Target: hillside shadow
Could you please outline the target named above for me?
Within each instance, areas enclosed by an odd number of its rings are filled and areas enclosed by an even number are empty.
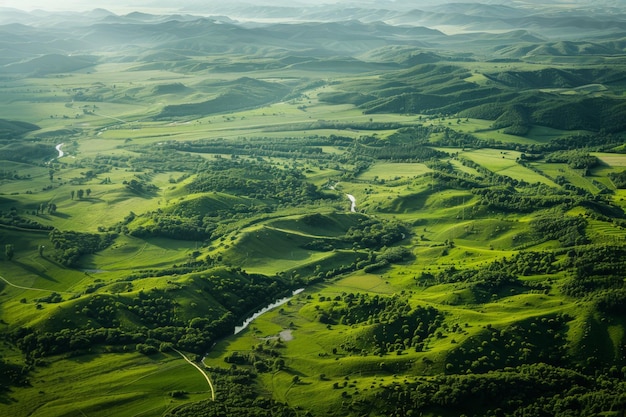
[[[83,197],[81,198],[74,198],[72,201],[76,203],[100,203],[105,201],[102,198],[98,197]]]
[[[5,405],[9,405],[18,401],[12,397],[11,397],[10,393],[13,392],[9,389],[3,389],[5,388],[1,389],[0,390],[0,404]]]
[[[32,266],[21,262],[19,261],[14,261],[15,264],[31,274],[38,276],[46,280],[53,282],[58,283],[58,281],[49,275],[45,273],[38,270]]]

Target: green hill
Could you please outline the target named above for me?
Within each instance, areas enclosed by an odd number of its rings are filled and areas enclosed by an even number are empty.
[[[186,93],[191,90],[182,83],[174,83],[172,84],[166,84],[155,86],[152,91],[152,94],[156,95],[175,94],[181,94]]]
[[[41,128],[38,126],[33,124],[20,121],[13,121],[4,119],[0,119],[0,139],[14,139],[22,136],[27,133],[38,130]]]
[[[52,145],[48,144],[33,142],[12,142],[5,145],[0,145],[0,160],[19,162],[38,162],[51,159],[58,155],[57,151]]]
[[[615,48],[610,45],[600,44],[602,43],[586,42],[559,41],[561,42],[553,42],[537,44],[506,46],[496,48],[495,52],[503,57],[514,58],[549,57],[582,56],[608,56],[620,53],[624,48]]]
[[[97,63],[98,57],[86,55],[80,56],[70,56],[58,54],[48,54],[40,57],[33,58],[27,61],[5,65],[0,72],[26,74],[38,77],[54,74],[78,71],[86,68],[91,67]]]
[[[280,100],[291,90],[282,84],[257,80],[250,78],[242,78],[236,81],[224,83],[220,88],[225,91],[217,97],[213,99],[197,103],[174,105],[165,106],[157,118],[164,118],[188,116],[206,115],[253,108]]]
[[[178,215],[188,217],[203,215],[214,215],[223,210],[230,210],[239,205],[248,206],[253,205],[255,202],[248,199],[221,193],[212,193],[210,194],[203,194],[191,197],[168,207],[165,211]]]
[[[471,82],[472,74],[461,65],[435,63],[416,66],[410,69],[394,72],[393,84],[388,83],[384,78],[374,85],[353,83],[337,88],[335,92],[321,95],[320,99],[335,103],[342,100],[356,104],[368,114],[387,113],[457,114],[461,117],[467,117],[494,120],[494,127],[507,129],[508,133],[524,136],[532,125],[540,125],[564,130],[588,129],[596,131],[622,132],[625,127],[620,115],[625,102],[620,97],[609,94],[585,94],[586,86],[600,83],[618,91],[622,91],[623,74],[610,68],[568,69],[551,68],[529,71],[503,71],[483,73],[488,82],[479,84]]]
[[[566,7],[529,1],[504,5],[378,2],[307,5],[278,0],[271,6],[232,3],[188,4],[184,14],[159,15],[140,10],[122,16],[108,11],[0,13],[0,121],[0,414],[18,417],[235,416],[429,416],[433,417],[622,416],[626,409],[626,287],[624,276],[626,261],[626,60],[624,56],[624,9],[617,0],[570,1]]]

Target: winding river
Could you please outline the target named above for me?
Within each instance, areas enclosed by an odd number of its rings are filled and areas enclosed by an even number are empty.
[[[346,194],[348,198],[351,202],[351,212],[356,212],[356,199],[353,195],[349,194]]]
[[[293,291],[292,296],[283,298],[276,301],[261,309],[245,320],[241,326],[236,326],[234,332],[235,335],[247,328],[250,323],[255,319],[259,317],[269,311],[288,302],[290,300],[296,295],[304,291],[304,288]]]

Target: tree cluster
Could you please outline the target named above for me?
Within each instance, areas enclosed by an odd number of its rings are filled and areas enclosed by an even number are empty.
[[[596,156],[591,155],[587,152],[583,150],[574,150],[570,151],[559,151],[548,154],[545,158],[546,162],[551,163],[567,163],[570,168],[583,170],[587,172],[598,165],[600,161]]]
[[[565,315],[557,315],[538,317],[520,321],[510,326],[499,329],[489,325],[478,335],[471,338],[458,347],[450,351],[446,361],[446,373],[460,374],[467,373],[484,373],[508,367],[540,362],[558,366],[570,365],[572,361],[568,361],[567,322],[572,319]]]
[[[586,244],[588,241],[586,234],[587,221],[583,218],[564,215],[559,215],[559,213],[554,213],[533,219],[530,223],[531,230],[536,236],[541,237],[546,240],[558,240],[563,247],[569,247]]]
[[[214,163],[209,172],[200,174],[187,186],[188,190],[193,193],[208,192],[212,191],[229,193],[234,195],[247,197],[274,205],[280,204],[290,206],[306,204],[328,197],[321,193],[316,186],[306,181],[304,175],[300,170],[292,168],[282,169],[270,164],[256,161],[234,160],[226,160],[222,159]]]
[[[393,220],[379,220],[375,218],[371,218],[363,217],[358,225],[352,226],[347,231],[342,240],[349,242],[356,248],[378,250],[384,247],[389,247],[405,238],[409,233],[407,227],[401,223]]]
[[[163,417],[209,417],[228,416],[251,417],[295,417],[299,416],[312,417],[311,412],[298,410],[280,402],[259,395],[254,385],[256,374],[250,371],[233,366],[229,369],[211,368],[211,377],[216,388],[216,401],[207,400],[180,405],[167,411]]]
[[[55,229],[49,233],[49,238],[55,249],[54,257],[60,262],[67,266],[74,266],[79,260],[82,255],[95,253],[106,248],[111,245],[117,236],[115,233],[101,234],[84,233],[72,231],[62,231]]]
[[[52,226],[44,225],[34,220],[28,219],[24,217],[19,215],[16,209],[11,209],[8,211],[4,211],[0,210],[0,225],[5,225],[24,229],[41,230],[51,230],[54,228]]]
[[[485,206],[489,210],[495,210],[509,213],[516,212],[527,213],[539,210],[561,206],[567,208],[572,207],[581,201],[580,197],[564,190],[551,189],[547,187],[542,186],[535,188],[526,187],[521,190],[509,186],[505,187],[491,187],[487,188],[473,189],[472,192],[480,197],[479,204]]]
[[[592,245],[573,248],[568,252],[567,265],[575,270],[573,276],[563,283],[561,290],[566,294],[575,297],[584,297],[602,291],[612,292],[626,288],[623,277],[623,272],[626,268],[626,246],[622,245]],[[601,295],[607,302],[614,297],[610,295]],[[617,291],[615,297],[622,293]],[[608,305],[612,305],[615,301],[611,301]]]
[[[414,382],[401,383],[397,382],[385,386],[383,391],[373,395],[372,401],[381,413],[388,416],[403,416],[422,413],[440,412],[444,410],[456,415],[464,415],[472,417],[485,416],[525,417],[536,416],[555,416],[559,417],[580,416],[593,416],[611,412],[622,412],[626,409],[625,382],[617,378],[595,378],[567,369],[552,366],[542,363],[536,363],[485,374],[480,374],[437,376],[429,379],[421,378]]]
[[[622,189],[626,188],[626,170],[625,170],[618,173],[610,173],[609,176],[613,182],[616,188]]]
[[[441,324],[443,318],[440,312],[432,307],[412,306],[404,296],[382,296],[357,293],[348,293],[340,297],[319,299],[321,303],[317,305],[317,320],[325,324],[337,324],[352,325],[361,324],[370,326],[369,337],[356,340],[347,340],[336,350],[352,354],[366,354],[382,355],[392,352],[399,353],[407,349],[422,350],[426,339],[435,334]]]

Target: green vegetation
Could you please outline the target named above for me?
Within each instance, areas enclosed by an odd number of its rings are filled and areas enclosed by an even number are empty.
[[[338,8],[316,9],[316,23],[249,25],[192,16],[113,15],[101,10],[83,16],[83,24],[2,25],[0,68],[0,348],[0,413],[15,416],[249,416],[572,416],[621,416],[626,411],[626,191],[626,64],[618,14],[578,10],[575,20],[548,6],[545,21],[521,7],[470,4],[438,5],[435,13],[354,9],[348,22]],[[466,32],[454,36],[415,25],[421,19],[445,26],[462,13]],[[310,20],[289,8],[258,8],[254,13]],[[278,299],[279,305],[242,327],[244,320]],[[533,30],[504,31],[500,24]],[[578,38],[590,28],[588,41]]]

